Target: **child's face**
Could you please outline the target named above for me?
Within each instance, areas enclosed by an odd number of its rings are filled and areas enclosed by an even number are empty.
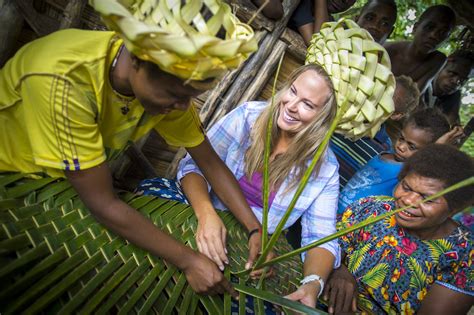
[[[448,59],[448,63],[446,65],[442,70],[434,82],[434,86],[435,92],[437,96],[442,96],[451,94],[459,90],[469,77],[470,69],[470,65],[469,61],[463,59],[453,60]]]
[[[366,6],[357,20],[357,24],[361,27],[367,30],[372,36],[377,43],[383,44],[390,35],[393,29],[394,24],[396,19],[396,10],[390,6],[378,3],[375,1]]]
[[[400,135],[395,144],[394,149],[394,157],[396,161],[400,162],[404,161],[413,155],[416,151],[432,142],[431,139],[432,137],[430,133],[422,129],[417,128],[412,124],[407,124],[402,130]]]
[[[453,27],[453,22],[446,17],[440,14],[434,13],[422,19],[423,21],[415,23],[414,37],[413,41],[415,46],[421,51],[428,53],[432,52],[438,48],[438,46],[448,38]]]

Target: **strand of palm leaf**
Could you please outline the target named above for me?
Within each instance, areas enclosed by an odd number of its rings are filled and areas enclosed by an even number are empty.
[[[289,252],[265,262],[264,262],[259,266],[260,268],[280,262],[297,255],[335,239],[348,234],[352,232],[363,228],[385,219],[412,207],[411,205],[396,209],[374,217],[369,218],[348,228],[340,230],[338,232],[312,243],[293,251]],[[458,189],[472,185],[474,185],[474,176],[469,178],[451,186],[418,202],[418,204],[426,203],[431,200],[434,200],[447,194]]]

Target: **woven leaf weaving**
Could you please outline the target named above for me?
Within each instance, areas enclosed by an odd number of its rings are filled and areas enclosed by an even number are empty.
[[[197,314],[201,313],[222,314],[224,307],[224,298],[220,296],[209,297],[196,295],[187,283],[184,274],[168,263],[136,247],[102,227],[92,216],[67,181],[49,178],[32,180],[17,174],[0,177],[0,310],[1,314],[36,313],[118,313]],[[194,237],[197,225],[193,210],[187,205],[148,196],[139,196],[129,193],[120,193],[121,199],[151,219],[156,225],[187,245],[196,249]],[[248,252],[247,243],[247,234],[229,212],[218,212],[228,230],[228,248],[231,271],[243,270]],[[298,257],[276,265],[276,276],[266,281],[266,290],[282,295],[287,294],[295,289],[301,274],[301,263]],[[277,254],[290,251],[289,244],[281,237],[276,248]],[[254,286],[257,284],[247,281],[246,285]]]
[[[393,94],[395,87],[395,79],[391,71],[391,66],[388,54],[384,48],[373,40],[371,36],[366,30],[361,28],[352,20],[341,19],[337,22],[329,22],[324,24],[320,32],[314,35],[308,48],[306,59],[306,63],[318,63],[324,68],[331,78],[335,90],[338,106],[342,106],[346,98],[350,105],[340,120],[336,131],[353,140],[366,136],[374,137],[381,125],[392,113],[394,109],[393,100]]]

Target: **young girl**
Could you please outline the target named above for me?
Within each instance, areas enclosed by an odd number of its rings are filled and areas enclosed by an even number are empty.
[[[381,153],[373,158],[350,179],[346,186],[342,189],[338,209],[338,214],[342,214],[347,206],[353,202],[363,197],[378,195],[391,195],[398,182],[397,176],[403,166],[403,162],[419,149],[438,140],[443,135],[449,131],[449,124],[445,116],[439,111],[435,109],[424,109],[413,113],[406,121],[399,137],[393,148],[393,153]]]
[[[217,153],[237,178],[248,202],[258,219],[262,221],[262,181],[264,146],[267,122],[270,117],[273,122],[270,162],[270,193],[268,227],[269,233],[273,233],[296,191],[296,187],[328,129],[336,111],[336,107],[332,83],[322,68],[317,65],[305,65],[294,72],[285,86],[275,97],[275,106],[274,111],[267,102],[248,102],[238,107],[214,125],[207,135]],[[338,164],[331,150],[327,149],[296,205],[284,228],[291,226],[298,218],[302,216],[302,246],[335,232],[335,219],[338,191]],[[213,191],[208,191],[208,186],[197,165],[188,154],[180,163],[178,177],[187,198],[194,209],[198,218],[197,242],[200,251],[216,262],[221,268],[227,261],[225,246],[226,228],[214,209],[224,209],[224,201],[219,200]],[[337,240],[307,251],[304,266],[304,276],[313,275],[319,280],[302,285],[293,298],[313,307],[324,282],[335,265],[339,265],[339,251]],[[257,232],[249,237],[256,237]]]

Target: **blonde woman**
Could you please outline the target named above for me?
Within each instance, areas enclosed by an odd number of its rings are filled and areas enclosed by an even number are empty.
[[[262,179],[264,142],[267,122],[270,116],[273,122],[270,163],[269,233],[272,233],[286,210],[299,182],[335,116],[336,108],[333,86],[325,71],[319,66],[314,64],[300,67],[291,76],[288,82],[275,97],[275,109],[273,113],[269,102],[248,102],[241,105],[224,117],[211,128],[207,135],[213,147],[235,176],[238,181],[246,199],[258,219],[262,222]],[[335,219],[339,185],[338,164],[332,150],[327,149],[284,228],[291,226],[298,218],[302,216],[302,246],[335,232]],[[223,203],[217,198],[191,157],[187,155],[180,163],[178,177],[187,199],[195,210],[198,220],[197,243],[200,251],[218,264],[222,269],[228,261],[226,253],[226,229],[215,209],[225,209]],[[323,286],[333,267],[339,265],[339,248],[336,240],[308,251],[305,256],[304,270],[305,278],[301,287],[288,297],[314,307]],[[249,233],[249,238],[261,237],[259,229]]]

